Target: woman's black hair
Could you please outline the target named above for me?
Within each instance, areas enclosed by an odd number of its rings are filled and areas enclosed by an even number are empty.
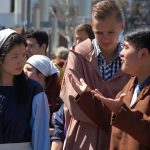
[[[10,35],[6,40],[0,49],[0,61],[2,61],[3,63],[6,54],[10,51],[17,45],[24,44],[26,47],[26,42],[23,36],[17,33],[14,33]],[[14,85],[16,89],[16,95],[18,103],[24,103],[28,102],[27,91],[27,81],[26,81],[27,79],[24,73],[23,72],[19,75],[15,75],[14,78]]]
[[[139,49],[143,48],[147,48],[149,51],[150,53],[150,27],[144,26],[143,27],[139,27],[130,31],[124,36],[124,40],[129,42],[133,44],[135,47],[135,48]]]

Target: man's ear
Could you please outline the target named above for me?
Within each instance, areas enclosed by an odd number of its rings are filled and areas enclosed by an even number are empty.
[[[43,50],[46,50],[46,44],[42,44],[41,47]]]
[[[143,48],[139,50],[138,53],[139,58],[143,59],[144,60],[149,54],[150,56],[149,50],[147,48]]]

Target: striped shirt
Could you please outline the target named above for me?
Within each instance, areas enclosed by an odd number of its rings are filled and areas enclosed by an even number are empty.
[[[94,49],[94,51],[96,55],[98,63],[99,68],[103,79],[107,81],[107,80],[111,79],[114,74],[119,70],[120,70],[121,66],[121,62],[120,59],[119,54],[121,50],[121,45],[119,42],[116,50],[117,51],[116,55],[111,62],[107,63],[103,55],[101,50],[100,49],[99,44],[98,46],[97,42],[95,38],[92,42]]]

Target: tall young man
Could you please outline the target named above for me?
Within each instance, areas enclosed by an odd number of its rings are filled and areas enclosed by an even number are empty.
[[[68,121],[68,125],[66,139],[64,147],[65,150],[103,150],[107,150],[109,145],[110,135],[110,121],[111,111],[102,103],[98,103],[95,99],[90,92],[86,91],[82,94],[77,92],[70,83],[68,76],[68,74],[72,74],[75,80],[78,84],[81,76],[91,88],[100,90],[104,96],[114,98],[121,89],[129,79],[129,76],[121,72],[120,68],[121,66],[119,55],[121,48],[120,43],[118,43],[118,38],[120,33],[123,29],[124,22],[121,10],[115,1],[109,0],[104,0],[94,5],[92,9],[92,28],[94,32],[95,38],[92,42],[88,39],[85,41],[75,46],[74,50],[69,53],[67,66],[65,71],[64,78],[60,95],[66,106],[68,110],[70,116],[70,120],[66,119]]]

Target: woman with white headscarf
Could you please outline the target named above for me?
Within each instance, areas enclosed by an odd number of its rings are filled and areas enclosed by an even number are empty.
[[[45,82],[43,82],[43,78],[45,81],[45,78],[49,77],[54,74],[59,74],[59,70],[57,68],[53,63],[47,56],[41,55],[34,55],[30,57],[27,61],[24,67],[24,70],[28,77],[33,78],[31,79],[37,80],[38,78],[38,80],[41,84],[44,89],[46,88]],[[41,76],[42,74],[42,78]]]
[[[50,107],[51,112],[55,111],[57,106],[57,102],[59,95],[60,89],[59,72],[59,71],[52,61],[46,56],[42,55],[32,55],[27,61],[24,67],[24,71],[26,75],[30,78],[35,80],[39,82],[42,86],[47,95]]]

